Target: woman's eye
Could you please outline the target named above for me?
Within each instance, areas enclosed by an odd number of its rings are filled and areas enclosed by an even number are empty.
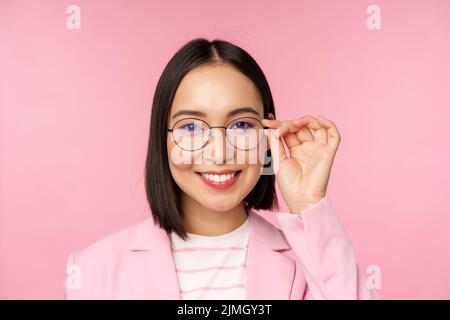
[[[239,121],[235,123],[232,127],[232,129],[249,129],[253,128],[253,125],[251,123],[244,121]]]
[[[193,123],[188,123],[190,124],[184,124],[184,125],[180,127],[180,129],[191,132],[196,132],[201,130],[202,128],[202,127]]]

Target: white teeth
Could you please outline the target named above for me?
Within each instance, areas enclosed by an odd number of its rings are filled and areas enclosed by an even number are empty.
[[[236,174],[236,172],[235,172],[228,174],[224,174],[220,175],[214,174],[201,173],[203,177],[204,177],[209,180],[218,183],[222,183],[227,181],[234,177]]]

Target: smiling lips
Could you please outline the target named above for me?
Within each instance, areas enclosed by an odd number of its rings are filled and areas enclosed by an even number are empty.
[[[204,182],[208,185],[217,189],[222,189],[227,188],[234,184],[240,175],[241,171],[240,170],[236,171],[228,170],[224,170],[226,171],[222,171],[196,172],[202,180]]]

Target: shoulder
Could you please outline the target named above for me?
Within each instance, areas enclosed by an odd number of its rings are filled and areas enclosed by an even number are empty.
[[[110,292],[116,292],[111,289],[111,285],[117,285],[121,288],[125,288],[123,284],[124,271],[127,267],[127,261],[128,253],[133,250],[133,246],[137,245],[150,247],[157,244],[153,239],[161,239],[161,235],[166,232],[154,224],[154,219],[150,216],[133,224],[120,228],[77,250],[72,251],[69,255],[66,261],[66,271],[65,294],[66,299],[105,297],[109,297]]]
[[[104,272],[116,268],[124,257],[133,247],[135,243],[142,242],[149,246],[152,246],[151,239],[153,234],[159,234],[165,231],[156,226],[152,217],[149,216],[133,224],[118,229],[79,249],[72,251],[67,258],[66,266],[75,265],[84,270],[88,270],[94,274],[97,272]]]

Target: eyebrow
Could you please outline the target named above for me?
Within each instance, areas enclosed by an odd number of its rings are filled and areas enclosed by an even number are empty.
[[[229,117],[237,115],[243,113],[252,113],[257,115],[261,114],[251,107],[247,106],[243,106],[245,107],[240,107],[229,112],[228,111],[227,117]],[[185,109],[186,110],[181,110],[175,113],[172,117],[173,120],[176,116],[187,115],[202,117],[206,117],[207,115],[203,112],[195,110],[191,110]]]

